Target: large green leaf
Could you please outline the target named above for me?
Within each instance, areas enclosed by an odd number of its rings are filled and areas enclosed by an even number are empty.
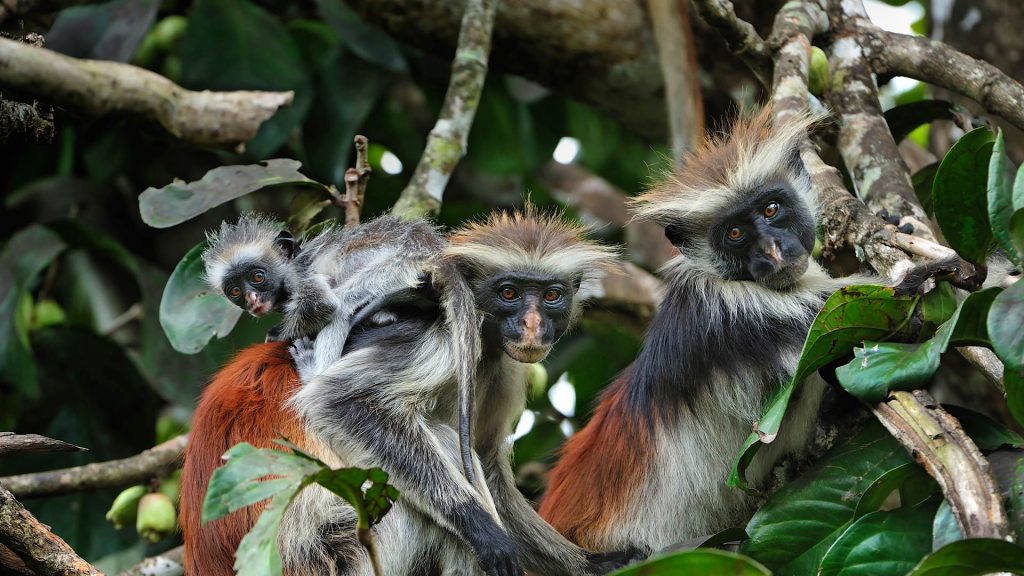
[[[242,314],[242,310],[211,289],[203,279],[204,268],[201,256],[207,244],[203,242],[191,249],[177,265],[165,287],[160,306],[160,321],[173,349],[186,354],[196,354],[214,337],[222,338],[230,332]]]
[[[282,22],[254,3],[242,0],[197,0],[189,15],[188,26],[181,44],[182,84],[192,89],[233,90],[292,90],[296,92],[293,104],[280,110],[269,120],[263,123],[256,137],[246,144],[247,158],[261,159],[273,154],[305,119],[311,101],[310,76],[298,47]]]
[[[1009,408],[1018,422],[1024,422],[1024,391],[1020,388],[1024,380],[1024,282],[1016,282],[997,296],[992,304],[987,317],[987,326],[993,349],[1005,366],[1004,380]]]
[[[933,189],[933,203],[935,217],[947,241],[964,259],[978,263],[983,261],[991,246],[992,238],[988,214],[987,189],[988,172],[994,137],[990,129],[982,127],[971,131],[958,140],[943,159],[936,174]]]
[[[774,441],[784,417],[791,395],[800,382],[825,365],[850,353],[854,346],[866,340],[879,340],[896,333],[905,326],[918,299],[914,297],[896,297],[892,288],[876,286],[851,286],[840,290],[830,297],[814,320],[804,344],[798,366],[791,380],[780,388],[769,401],[765,412],[744,444],[729,479],[729,485],[745,488],[745,470],[762,444]]]
[[[613,572],[612,576],[665,576],[698,575],[769,576],[771,572],[753,559],[735,553],[712,549],[696,549],[659,557]]]
[[[926,557],[910,572],[907,576],[974,576],[1001,572],[1024,573],[1024,549],[1013,543],[1002,540],[985,538],[970,538],[949,543]]]
[[[937,506],[937,502],[932,501],[913,507],[902,507],[896,510],[872,512],[856,520],[836,541],[825,554],[818,572],[819,576],[903,576],[916,565],[918,560],[932,551],[932,522]]]
[[[216,206],[263,188],[287,185],[300,185],[325,188],[299,172],[300,162],[289,159],[272,159],[251,165],[235,166],[223,166],[210,170],[199,180],[187,183],[179,180],[160,188],[149,187],[139,197],[140,213],[144,222],[156,228],[166,228],[184,222],[201,214]]]
[[[890,481],[894,478],[917,478],[902,466],[911,462],[905,451],[878,423],[872,422],[847,442],[834,448],[801,478],[777,491],[754,515],[746,528],[750,538],[740,549],[779,574],[814,574],[825,552],[858,515],[870,512],[873,506],[859,506],[865,494],[880,494],[899,485]],[[871,497],[876,506],[882,499]],[[871,489],[877,484],[885,487]]]
[[[867,402],[877,402],[885,399],[890,390],[909,390],[922,387],[930,380],[939,366],[941,354],[945,351],[950,343],[962,345],[987,344],[988,336],[982,319],[986,318],[993,301],[1000,292],[1000,288],[990,288],[969,295],[960,305],[954,315],[937,330],[935,336],[924,342],[911,344],[866,341],[863,348],[854,348],[855,358],[849,363],[836,369],[836,374],[842,386],[853,395]]]
[[[1011,239],[1010,228],[1010,221],[1014,211],[1011,185],[1008,174],[1008,161],[1005,150],[1004,132],[1000,130],[997,135],[989,163],[987,191],[988,214],[993,236],[998,243],[1015,262],[1020,262],[1020,256]]]
[[[18,310],[39,275],[67,246],[56,234],[39,226],[32,226],[12,235],[0,253],[0,380],[11,383],[24,394],[34,398],[38,393],[38,374],[30,349],[27,323]]]

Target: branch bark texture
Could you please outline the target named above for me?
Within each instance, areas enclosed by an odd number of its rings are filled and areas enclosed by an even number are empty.
[[[188,436],[176,437],[137,455],[125,459],[96,463],[65,469],[11,476],[0,478],[0,483],[18,497],[50,496],[106,488],[113,488],[146,482],[152,478],[168,474],[181,464]]]
[[[689,0],[647,0],[647,5],[659,51],[659,59],[665,83],[665,97],[669,120],[673,160],[678,163],[684,153],[703,137],[704,129],[703,101],[699,81],[696,50],[689,12]]]
[[[412,217],[436,214],[440,209],[443,194],[452,173],[466,150],[468,137],[479,102],[486,76],[491,45],[491,40],[498,0],[467,0],[448,87],[439,118],[428,136],[426,147],[413,175],[393,208],[394,213],[404,217]]]
[[[216,147],[239,147],[255,136],[261,124],[272,116],[279,108],[292,102],[293,92],[238,91],[232,92],[188,91],[158,74],[127,64],[71,58],[46,49],[30,46],[0,37],[0,85],[8,86],[39,99],[86,115],[100,117],[116,112],[128,113],[157,122],[170,134],[193,145]]]
[[[0,484],[0,543],[12,551],[34,572],[40,576],[102,576],[101,572],[77,555],[72,548],[59,537],[51,532],[48,527],[41,523],[19,503],[11,493]]]
[[[11,453],[32,452],[73,452],[86,450],[84,448],[61,441],[34,434],[16,434],[8,432],[0,432],[0,456]]]

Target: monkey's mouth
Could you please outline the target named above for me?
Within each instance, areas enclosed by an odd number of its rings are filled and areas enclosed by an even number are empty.
[[[260,301],[255,304],[249,307],[248,311],[252,316],[257,317],[261,317],[267,314],[272,310],[272,306],[269,302],[265,301]]]
[[[503,348],[506,354],[518,362],[527,363],[538,363],[545,359],[550,350],[551,346],[524,346],[511,343],[504,343]]]
[[[769,273],[759,278],[758,282],[770,288],[778,290],[788,288],[796,283],[806,272],[809,266],[809,256],[805,255],[798,258],[788,259],[784,265]]]

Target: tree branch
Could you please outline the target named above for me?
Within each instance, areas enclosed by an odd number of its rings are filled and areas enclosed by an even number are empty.
[[[939,484],[954,513],[958,525],[965,538],[984,537],[1010,539],[1009,525],[998,488],[989,471],[989,464],[955,418],[942,409],[926,391],[917,390],[913,392],[892,392],[889,401],[877,404],[872,409],[878,419]]]
[[[678,163],[685,152],[704,136],[703,103],[698,74],[697,58],[689,12],[689,0],[647,0],[647,5],[659,51],[659,60],[665,84],[665,99],[668,112],[673,160]]]
[[[730,0],[692,0],[700,16],[718,31],[732,53],[742,60],[765,86],[771,86],[772,70],[772,52],[757,33],[753,26],[738,17]]]
[[[0,456],[11,453],[30,452],[68,452],[83,451],[87,449],[69,443],[34,434],[17,434],[10,432],[0,432]]]
[[[102,116],[116,112],[124,112],[158,122],[172,135],[191,144],[202,146],[241,148],[245,142],[253,138],[262,123],[273,115],[279,108],[292,102],[293,92],[236,91],[232,92],[188,91],[156,73],[127,64],[71,58],[46,49],[29,46],[0,37],[0,83],[52,104],[91,116]]]
[[[119,576],[182,576],[184,573],[184,559],[183,561],[184,549],[182,545],[154,556],[147,558],[137,565],[120,573]]]
[[[369,164],[367,150],[368,142],[366,137],[362,135],[356,135],[353,140],[356,153],[356,166],[346,170],[344,180],[346,189],[344,198],[345,226],[354,226],[359,224],[361,211],[367,186],[372,170]]]
[[[180,466],[188,436],[181,435],[132,457],[70,468],[29,474],[11,476],[0,478],[0,483],[18,497],[50,496],[106,488],[113,488],[146,482],[151,478],[165,475]]]
[[[102,576],[101,572],[77,555],[72,548],[40,522],[19,503],[9,491],[0,484],[0,543],[10,549],[24,562],[27,567],[40,576]]]
[[[485,80],[491,45],[491,37],[498,0],[467,0],[448,87],[439,118],[428,136],[426,147],[415,171],[392,211],[402,217],[413,217],[437,213],[440,209],[443,193],[451,174],[466,151],[468,137],[479,102]]]

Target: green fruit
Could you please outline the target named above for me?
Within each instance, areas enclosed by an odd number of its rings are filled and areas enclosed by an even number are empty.
[[[170,498],[166,495],[158,492],[145,495],[139,504],[136,525],[137,531],[142,538],[152,543],[157,542],[173,534],[176,528],[176,515],[174,505]]]
[[[547,388],[548,380],[548,376],[546,368],[541,364],[537,363],[529,366],[527,377],[531,397],[542,395]]]
[[[42,300],[36,304],[34,312],[34,319],[32,329],[37,330],[48,326],[62,324],[66,322],[66,316],[61,306],[56,302],[52,300]]]
[[[169,51],[177,40],[182,37],[186,30],[187,26],[187,18],[180,15],[171,15],[164,18],[154,26],[150,33],[158,47],[165,51]]]
[[[118,529],[136,520],[139,503],[142,498],[146,493],[146,487],[142,485],[137,485],[128,488],[119,493],[113,502],[105,517],[109,521]]]
[[[811,52],[811,57],[808,82],[808,88],[811,93],[817,96],[822,95],[828,88],[831,82],[829,65],[827,55],[819,48],[812,45]]]
[[[166,478],[162,480],[157,491],[169,497],[173,503],[177,504],[180,496],[181,484],[180,480],[182,471],[179,469],[174,472]]]

